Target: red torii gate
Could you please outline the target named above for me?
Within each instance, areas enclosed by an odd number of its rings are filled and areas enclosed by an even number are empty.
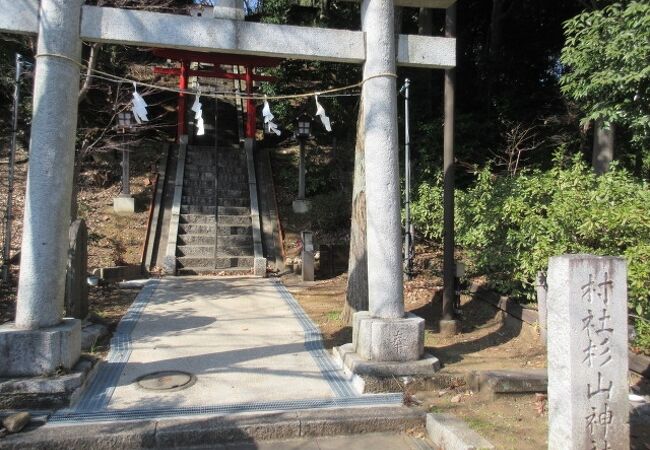
[[[182,91],[188,88],[188,77],[193,76],[245,80],[246,84],[246,94],[253,94],[253,81],[275,81],[274,77],[253,74],[256,67],[274,67],[280,64],[283,60],[278,58],[228,54],[206,53],[161,48],[153,50],[153,54],[162,58],[180,61],[180,68],[170,68],[154,67],[154,73],[162,75],[179,75],[179,87]],[[220,69],[208,70],[190,70],[190,62],[196,62],[214,64],[215,66],[224,65],[242,66],[246,68],[244,74],[237,74],[224,71]],[[256,109],[253,99],[246,99],[247,113],[245,132],[247,138],[255,138],[256,128]],[[185,92],[180,92],[178,100],[178,118],[177,139],[186,132],[186,125],[185,120],[187,106]]]

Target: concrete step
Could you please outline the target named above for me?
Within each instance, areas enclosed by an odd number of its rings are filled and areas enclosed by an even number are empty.
[[[216,177],[215,173],[211,171],[184,170],[184,177],[189,180],[214,180]]]
[[[217,191],[217,198],[250,198],[248,190],[241,190],[223,189],[219,188]]]
[[[216,206],[194,205],[181,205],[180,210],[180,214],[205,214],[215,216],[216,214],[217,208]]]
[[[214,260],[215,262],[215,267],[218,269],[222,269],[238,267],[247,267],[245,268],[253,267],[254,257],[250,256],[235,256],[233,257],[218,257]]]
[[[217,187],[220,189],[225,189],[237,191],[248,191],[248,177],[241,177],[241,179],[235,179],[231,178],[225,179],[217,178]]]
[[[246,207],[223,206],[218,206],[218,216],[227,215],[250,215],[250,208]]]
[[[186,162],[185,166],[185,170],[194,171],[216,171],[217,169],[215,163],[207,160],[202,161]]]
[[[252,236],[252,226],[243,226],[221,225],[217,225],[217,236],[219,237],[223,236],[244,235],[248,235]]]
[[[209,156],[215,156],[216,154],[215,148],[211,146],[204,146],[203,148],[199,148],[191,146],[188,148],[187,155],[200,156],[204,155]]]
[[[130,421],[116,420],[97,422],[70,422],[39,426],[28,426],[23,432],[8,435],[1,441],[6,448],[19,449],[67,449],[114,448],[124,449],[153,448],[189,448],[248,449],[257,448],[272,449],[309,448],[348,449],[379,449],[403,450],[391,441],[387,444],[370,433],[402,433],[406,430],[424,431],[426,413],[420,409],[403,406],[387,406],[380,404],[371,406],[339,407],[276,411],[259,411],[225,415],[212,414],[154,419],[133,417]],[[344,437],[355,438],[372,437],[371,442],[340,442]],[[405,447],[425,449],[428,444]],[[329,444],[319,436],[338,441]],[[202,268],[197,268],[197,274],[205,273]],[[277,441],[280,439],[292,439],[287,442]]]
[[[179,234],[216,234],[216,226],[213,224],[179,224],[178,231]]]
[[[251,226],[251,219],[250,215],[218,215],[218,222],[217,222],[219,226]]]
[[[252,236],[248,234],[242,234],[238,235],[218,236],[218,242],[219,248],[225,248],[241,246],[245,246],[252,245]]]
[[[186,178],[183,182],[184,189],[189,188],[197,188],[201,189],[205,188],[214,189],[216,185],[214,179],[208,180],[190,180]]]
[[[241,268],[239,267],[223,268],[219,269],[213,268],[187,267],[185,268],[181,268],[177,270],[178,275],[184,276],[197,275],[230,275],[228,276],[237,275],[247,275],[251,273],[251,267],[245,267]]]
[[[191,154],[187,155],[186,162],[186,167],[191,166],[209,166],[213,168],[216,167],[216,163],[217,159],[214,155],[199,155]]]
[[[227,159],[219,158],[217,162],[217,169],[230,169],[234,170],[239,169],[241,170],[246,169],[246,158],[240,159]]]
[[[196,205],[211,206],[216,205],[216,198],[212,196],[208,196],[190,195],[192,196],[183,195],[181,203],[183,205]]]
[[[244,207],[248,208],[250,204],[250,200],[247,198],[231,198],[217,197],[217,204],[220,208],[221,206],[230,207]]]
[[[246,177],[247,179],[248,174],[247,167],[242,167],[236,166],[238,167],[232,167],[228,168],[220,167],[216,170],[219,178],[230,175],[235,176]]]
[[[216,235],[189,234],[178,235],[177,242],[177,246],[188,245],[209,245],[214,247],[216,244]]]
[[[200,196],[216,198],[216,187],[202,187],[204,188],[193,186],[183,186],[183,196]]]
[[[207,214],[181,214],[179,223],[184,224],[216,224],[216,216]]]
[[[254,252],[252,242],[247,246],[234,247],[222,248],[217,247],[217,251],[216,254],[217,258],[223,258],[243,256],[254,256]]]
[[[191,256],[177,257],[178,267],[181,268],[191,267],[194,268],[198,268],[215,269],[215,260],[214,255],[211,257],[205,257]]]
[[[203,257],[214,257],[215,253],[215,245],[178,245],[176,251],[176,256],[181,257],[188,257],[192,256]]]

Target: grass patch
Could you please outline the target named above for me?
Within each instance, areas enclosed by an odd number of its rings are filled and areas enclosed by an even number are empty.
[[[339,321],[341,317],[341,311],[330,311],[326,313],[326,315],[327,319],[331,321]]]

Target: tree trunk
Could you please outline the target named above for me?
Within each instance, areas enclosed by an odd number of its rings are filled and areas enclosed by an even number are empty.
[[[342,320],[351,325],[354,313],[368,310],[368,278],[367,267],[366,234],[367,225],[366,216],[365,181],[365,168],[364,141],[365,129],[363,117],[363,102],[361,102],[359,111],[355,152],[353,191],[348,276],[346,299],[342,315]]]
[[[495,93],[495,86],[498,73],[501,69],[499,65],[502,48],[503,24],[504,19],[509,15],[513,7],[516,2],[512,1],[508,4],[508,0],[492,0],[492,6],[490,23],[489,38],[487,49],[487,69],[486,92],[486,100],[492,105],[492,97]]]
[[[607,172],[614,157],[615,139],[615,128],[613,124],[610,124],[609,127],[605,127],[602,120],[596,120],[594,128],[593,150],[592,159],[592,165],[595,172],[599,175],[601,175]]]

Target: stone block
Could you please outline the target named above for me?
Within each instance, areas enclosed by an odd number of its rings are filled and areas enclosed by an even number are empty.
[[[402,319],[384,319],[372,317],[369,312],[355,313],[354,320],[353,343],[356,352],[364,359],[375,361],[386,361],[401,362],[418,360],[424,354],[424,319],[412,314],[408,314]]]
[[[245,18],[244,4],[242,0],[221,0],[218,4],[214,6],[213,11],[213,17],[218,19],[222,19],[237,20],[243,21]]]
[[[54,376],[21,377],[15,378],[0,379],[0,410],[12,410],[28,409],[33,410],[56,409],[68,406],[75,396],[79,394],[83,385],[88,378],[91,370],[94,366],[95,360],[82,357],[70,373]]]
[[[427,414],[426,423],[427,432],[430,438],[437,448],[441,448],[447,450],[486,450],[495,448],[492,444],[470,428],[461,420],[449,414]]]
[[[598,448],[620,450],[629,448],[628,361],[627,320],[627,280],[625,259],[590,255],[563,255],[549,259],[547,307],[548,351],[549,448],[573,450]]]
[[[52,374],[60,368],[71,369],[79,358],[81,350],[81,323],[78,319],[66,318],[57,326],[33,330],[24,330],[16,329],[12,323],[0,325],[0,359],[3,363],[0,367],[0,377],[33,376]]]
[[[454,336],[460,332],[460,321],[451,319],[453,320],[439,320],[439,326],[440,334],[443,336]]]
[[[338,363],[345,371],[358,376],[362,378],[353,378],[353,382],[360,391],[364,391],[364,387],[367,382],[367,376],[376,379],[391,378],[399,376],[431,376],[441,368],[440,361],[435,356],[428,354],[424,354],[420,359],[413,361],[393,362],[395,361],[370,361],[363,358],[355,352],[352,344],[347,344],[333,349],[333,354]]]
[[[293,212],[297,214],[304,214],[309,212],[311,208],[311,203],[309,200],[299,199],[295,199],[292,204]]]
[[[469,373],[466,378],[468,386],[474,391],[488,398],[495,398],[500,395],[513,395],[537,393],[543,393],[547,392],[547,386],[548,382],[546,369],[533,369],[531,370],[495,370],[477,371]]]
[[[135,213],[135,199],[130,196],[118,196],[113,199],[113,208],[115,213],[120,214],[131,214]]]
[[[302,281],[314,281],[314,263],[315,261],[313,252],[307,251],[302,251]]]
[[[88,314],[88,305],[87,260],[88,256],[87,251],[87,228],[84,220],[76,220],[71,225],[69,229],[69,248],[66,278],[65,305],[66,316],[84,320]]]
[[[253,274],[256,276],[262,277],[266,277],[267,261],[267,259],[262,257],[255,257],[253,263]]]
[[[7,417],[2,421],[2,425],[6,428],[9,433],[16,433],[20,431],[28,424],[31,419],[31,414],[27,412],[18,412]]]
[[[93,274],[106,282],[116,282],[125,280],[138,279],[143,276],[142,266],[138,265],[130,265],[126,266],[119,266],[99,268],[93,270]]]

